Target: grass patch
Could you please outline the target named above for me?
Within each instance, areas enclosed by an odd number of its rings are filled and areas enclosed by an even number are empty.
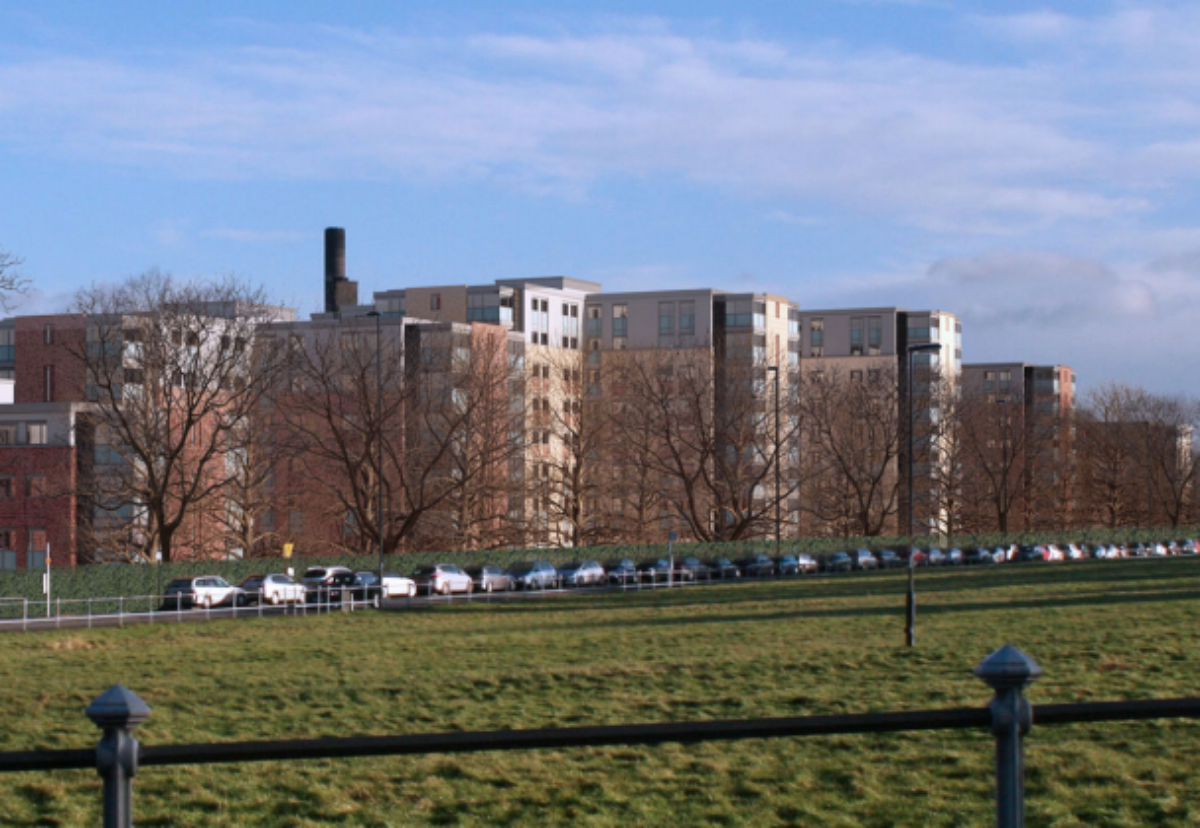
[[[903,573],[452,607],[412,613],[374,613],[4,636],[0,750],[91,746],[97,737],[82,708],[111,684],[123,682],[155,709],[138,734],[145,744],[516,728],[918,709],[987,703],[988,691],[969,671],[992,649],[1011,641],[1039,660],[1046,674],[1029,695],[1035,703],[1195,695],[1200,671],[1200,560],[1182,559],[920,572],[918,649],[903,644]],[[256,764],[142,770],[135,785],[137,823],[145,826],[654,825],[955,826],[991,824],[992,747],[985,733],[951,732],[768,740],[721,744]],[[1030,826],[1200,825],[1200,786],[1189,769],[1200,727],[1188,721],[1035,728],[1028,745],[1027,798]],[[92,772],[0,776],[6,826],[98,824],[99,780]]]

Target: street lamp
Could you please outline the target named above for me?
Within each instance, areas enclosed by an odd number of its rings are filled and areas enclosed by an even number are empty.
[[[768,366],[767,370],[774,374],[774,433],[775,455],[775,555],[778,562],[781,554],[781,506],[780,502],[781,490],[780,403],[780,371],[778,365]]]
[[[914,427],[913,408],[913,392],[914,354],[937,351],[941,348],[939,343],[931,343],[911,344],[907,346],[908,375],[907,380],[908,412],[908,534],[909,538],[908,575],[908,583],[906,607],[906,643],[909,648],[915,646],[916,604],[915,579],[915,556],[913,552],[913,516],[914,482],[913,472],[914,460],[913,454],[914,448],[913,431]]]
[[[378,537],[378,562],[380,595],[383,594],[384,560],[384,504],[383,481],[383,403],[382,363],[383,355],[381,332],[381,324],[382,314],[375,309],[363,315],[375,318],[376,328],[376,353],[375,357],[377,386],[377,481],[378,493],[376,518]]]

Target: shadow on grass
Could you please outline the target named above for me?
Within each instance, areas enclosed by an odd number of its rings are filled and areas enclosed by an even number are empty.
[[[666,610],[693,607],[780,603],[794,604],[798,601],[902,597],[907,591],[907,573],[903,569],[882,572],[772,580],[744,580],[716,583],[697,588],[592,592],[576,592],[483,604],[437,606],[438,611],[498,611],[507,614],[543,615],[567,612],[646,609]],[[1196,559],[1050,564],[1025,564],[945,570],[918,569],[917,586],[918,595],[946,595],[965,592],[975,595],[995,590],[1062,587],[1069,591],[1053,599],[1037,599],[1036,606],[1155,600],[1158,594],[1174,594],[1181,589],[1181,578],[1196,578],[1200,595],[1200,568],[1185,570],[1186,564],[1196,565]],[[1021,606],[1023,602],[998,600],[956,606]],[[1138,589],[1137,597],[1122,597],[1120,590]],[[850,615],[870,613],[869,608],[845,612]]]
[[[1102,605],[1108,607],[1119,605],[1189,601],[1200,600],[1200,592],[1194,589],[1180,589],[1176,581],[1167,589],[1132,592],[1091,592],[1081,595],[986,601],[961,601],[932,604],[920,604],[921,594],[918,590],[919,613],[924,616],[947,615],[978,612],[1053,609]],[[594,618],[588,621],[588,629],[608,629],[670,627],[711,624],[761,623],[773,621],[879,617],[900,618],[904,612],[904,603],[900,600],[889,606],[807,609],[797,606],[800,602],[794,594],[790,601],[796,609],[757,613],[698,615],[665,618],[653,617]],[[532,623],[515,627],[507,627],[508,631],[534,632],[544,630],[562,630],[561,621],[551,624]],[[559,611],[583,609],[595,610],[596,606],[590,602],[582,606],[564,602],[558,605]],[[651,605],[657,609],[686,609],[697,604],[659,604]],[[511,609],[505,606],[502,611],[508,613]],[[759,602],[757,597],[746,601]],[[638,607],[622,605],[625,609]]]

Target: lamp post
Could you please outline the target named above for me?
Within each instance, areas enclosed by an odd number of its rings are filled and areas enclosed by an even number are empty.
[[[1002,535],[1002,542],[1007,543],[1008,503],[1008,491],[1009,461],[1008,449],[1009,437],[1009,425],[1007,405],[1007,398],[1001,398],[996,401],[1000,408],[1002,423],[1002,466],[1000,528]]]
[[[778,562],[781,554],[781,467],[780,426],[780,373],[778,365],[768,366],[767,370],[774,374],[774,417],[775,477],[775,555]]]
[[[384,533],[385,529],[384,514],[383,469],[383,401],[382,364],[383,354],[381,332],[381,313],[375,309],[365,314],[366,317],[374,317],[376,325],[376,351],[375,360],[376,364],[377,396],[377,484],[378,492],[376,517],[378,537],[378,562],[380,595],[383,594],[384,560]]]
[[[908,584],[906,606],[906,643],[909,648],[915,646],[916,606],[915,575],[915,556],[913,552],[913,516],[914,482],[913,472],[914,462],[914,442],[913,391],[914,353],[940,351],[940,343],[931,343],[911,344],[907,346],[908,375],[907,379],[908,427],[908,467],[907,471],[908,493],[908,532],[910,548],[908,558]]]

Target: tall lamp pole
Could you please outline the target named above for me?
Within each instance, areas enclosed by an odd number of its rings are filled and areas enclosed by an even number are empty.
[[[777,561],[781,554],[781,462],[780,431],[780,371],[778,365],[768,366],[767,370],[774,374],[774,433],[775,455],[775,554]]]
[[[376,344],[377,416],[377,484],[378,492],[376,517],[378,537],[378,560],[380,596],[383,592],[384,562],[384,534],[385,530],[384,515],[383,470],[383,400],[382,365],[383,353],[381,333],[381,324],[382,314],[375,309],[364,315],[375,319],[376,327]]]
[[[909,550],[908,561],[908,584],[906,606],[906,646],[915,647],[916,608],[915,569],[913,522],[914,482],[913,468],[914,464],[914,441],[913,392],[914,354],[920,352],[931,352],[940,350],[940,343],[931,343],[911,344],[907,346],[908,375],[907,379],[908,427],[908,521]]]

